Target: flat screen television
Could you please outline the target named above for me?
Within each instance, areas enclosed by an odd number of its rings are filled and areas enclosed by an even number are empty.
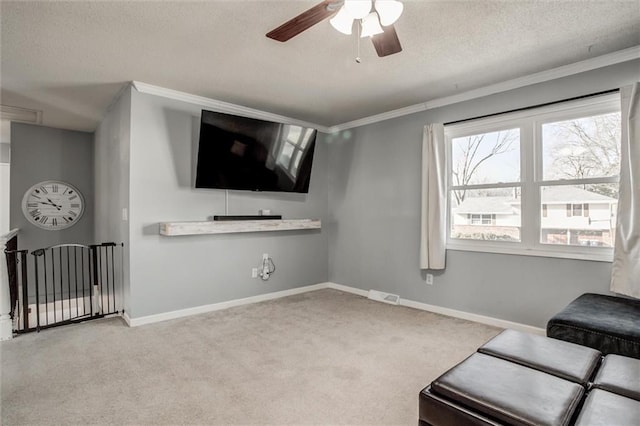
[[[202,110],[201,119],[195,188],[207,188],[262,191],[308,193],[317,130],[296,125],[273,122],[210,111]]]

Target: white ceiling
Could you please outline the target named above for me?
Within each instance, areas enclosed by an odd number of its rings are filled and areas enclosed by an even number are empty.
[[[93,131],[121,87],[134,80],[258,109],[325,126],[335,125],[508,80],[640,45],[640,0],[556,1],[527,0],[421,1],[405,0],[405,11],[395,26],[404,51],[385,58],[378,58],[369,40],[363,40],[360,55],[363,63],[356,64],[356,38],[337,33],[326,20],[283,44],[266,38],[265,33],[320,1],[149,1],[15,2],[1,0],[1,104],[42,111],[42,124],[55,127]]]

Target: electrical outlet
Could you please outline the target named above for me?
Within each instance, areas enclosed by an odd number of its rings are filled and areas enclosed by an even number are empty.
[[[433,274],[427,273],[426,276],[426,284],[429,285],[433,285]]]
[[[123,221],[127,221],[128,219],[128,210],[125,206],[125,208],[122,208],[122,219]]]
[[[252,268],[251,277],[253,278],[257,278],[258,276],[258,268]]]

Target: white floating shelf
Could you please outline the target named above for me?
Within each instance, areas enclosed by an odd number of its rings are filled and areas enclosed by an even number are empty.
[[[254,220],[232,221],[215,221],[193,222],[166,222],[160,223],[160,235],[170,236],[213,234],[239,233],[254,232],[285,231],[292,230],[321,229],[321,221],[318,219],[293,219],[291,220]]]

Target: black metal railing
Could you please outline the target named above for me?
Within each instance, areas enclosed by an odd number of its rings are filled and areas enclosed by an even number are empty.
[[[55,326],[99,318],[120,312],[121,300],[121,274],[116,273],[122,271],[122,244],[105,243],[96,245],[64,244],[36,250],[31,253],[33,264],[29,269],[33,275],[33,279],[29,279],[27,271],[27,250],[6,250],[7,262],[11,264],[20,265],[18,281],[22,291],[17,291],[16,310],[14,317],[14,332],[20,333],[35,331]]]
[[[18,306],[19,295],[19,290],[26,284],[27,274],[26,270],[27,266],[27,250],[17,250],[17,236],[14,236],[6,242],[5,247],[9,288],[10,304],[10,316],[12,320],[16,318]]]
[[[117,247],[115,243],[104,243],[99,245],[91,245],[93,264],[93,281],[96,286],[96,300],[97,302],[96,311],[104,315],[108,315],[114,313],[118,313],[116,294],[117,294],[116,285],[116,255],[115,251]]]

